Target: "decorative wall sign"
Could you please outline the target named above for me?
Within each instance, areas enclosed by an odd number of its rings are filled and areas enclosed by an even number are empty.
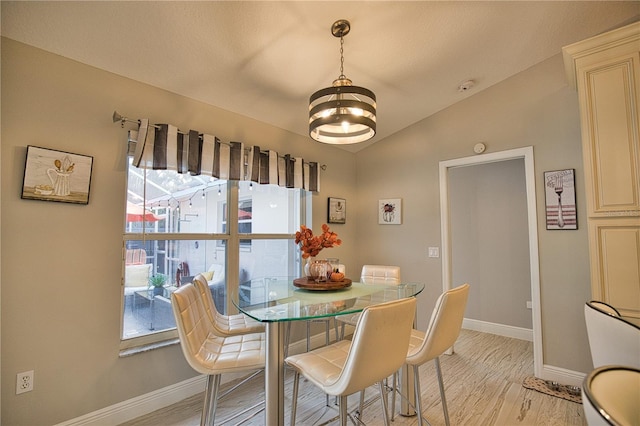
[[[575,176],[574,169],[544,172],[546,211],[546,230],[574,230],[578,229],[577,220],[576,199],[575,190]]]
[[[21,199],[27,199],[84,204],[88,204],[92,169],[93,157],[33,146],[27,146],[27,152]]]
[[[328,223],[342,224],[346,224],[346,200],[340,198],[328,197],[328,217],[327,219]]]
[[[378,203],[378,212],[379,224],[389,225],[390,224],[402,224],[401,199],[381,199]]]

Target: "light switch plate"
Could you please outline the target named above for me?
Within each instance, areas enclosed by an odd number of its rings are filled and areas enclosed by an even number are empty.
[[[439,247],[429,247],[428,250],[428,256],[431,258],[438,258],[439,256]]]

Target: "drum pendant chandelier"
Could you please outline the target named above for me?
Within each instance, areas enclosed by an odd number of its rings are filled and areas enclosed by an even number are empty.
[[[330,144],[352,144],[366,141],[372,138],[376,131],[376,98],[374,93],[366,88],[352,85],[352,81],[345,76],[343,71],[344,61],[343,53],[344,37],[350,32],[350,23],[346,20],[338,20],[331,26],[331,31],[334,36],[340,38],[340,74],[330,87],[322,89],[311,95],[309,105],[309,133],[312,138],[317,141]]]

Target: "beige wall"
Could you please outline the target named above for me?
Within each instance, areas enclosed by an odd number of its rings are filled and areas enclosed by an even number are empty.
[[[439,161],[472,156],[474,144],[485,141],[488,153],[529,146],[534,146],[538,224],[544,364],[585,373],[592,369],[583,315],[583,303],[590,298],[588,248],[585,219],[584,186],[577,95],[565,82],[562,58],[558,55],[407,128],[358,154],[357,199],[359,221],[357,230],[359,262],[387,262],[401,266],[403,280],[426,280],[427,288],[419,298],[419,323],[425,327],[435,300],[442,289],[441,261],[427,257],[427,247],[441,245],[438,166]],[[579,231],[545,231],[543,171],[576,168],[576,185]],[[376,201],[381,198],[403,198],[403,226],[377,225]]]
[[[125,176],[123,158],[126,130],[110,121],[114,109],[132,118],[148,117],[155,122],[170,122],[184,129],[195,128],[227,140],[238,140],[315,160],[328,166],[322,174],[322,191],[313,198],[314,229],[326,221],[327,196],[346,198],[348,205],[347,225],[332,225],[345,243],[331,252],[357,274],[363,263],[389,263],[401,265],[404,280],[427,281],[427,289],[419,298],[419,321],[424,324],[441,288],[440,259],[427,259],[427,246],[440,246],[438,161],[472,155],[472,145],[485,140],[489,152],[534,145],[538,200],[542,306],[545,363],[570,370],[586,372],[591,368],[581,305],[589,298],[587,240],[583,225],[584,207],[577,95],[565,83],[559,55],[404,130],[354,155],[240,116],[2,38],[1,253],[2,422],[7,425],[52,424],[67,420],[192,377],[194,373],[186,364],[177,346],[124,358],[118,358],[120,303],[120,251],[123,222]],[[26,147],[31,144],[94,156],[90,203],[84,206],[19,199]],[[541,185],[543,170],[576,168],[580,231],[550,232],[544,229],[544,203]],[[378,226],[376,207],[379,198],[403,198],[403,224],[399,226]],[[15,396],[15,373],[35,369],[35,391]],[[306,111],[300,111],[300,120],[306,120]]]
[[[183,129],[193,128],[218,136],[222,141],[237,140],[327,164],[327,170],[322,173],[321,192],[313,197],[314,229],[325,223],[327,196],[337,196],[353,201],[355,182],[355,156],[268,125],[2,38],[2,128],[1,259],[2,424],[11,425],[55,424],[184,380],[195,375],[177,346],[123,358],[118,357],[121,303],[121,251],[125,194],[124,150],[127,130],[110,121],[114,109],[132,118],[148,117],[155,122],[169,122]],[[85,206],[20,199],[20,194],[27,144],[94,156],[94,164],[89,204]],[[347,224],[332,226],[344,241],[344,246],[331,250],[349,267],[356,241],[354,211],[350,209]],[[35,391],[15,396],[15,379],[17,372],[35,370]],[[307,119],[302,110],[300,120]]]

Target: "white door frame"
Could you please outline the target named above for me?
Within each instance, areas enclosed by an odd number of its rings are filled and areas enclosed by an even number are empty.
[[[522,148],[450,160],[442,161],[439,164],[442,253],[442,266],[443,292],[452,288],[451,241],[451,235],[449,209],[449,188],[448,171],[452,168],[518,159],[524,159],[528,220],[530,270],[533,334],[534,376],[538,377],[542,376],[543,359],[541,314],[540,303],[540,281],[537,224],[537,210],[534,165],[533,146]]]

